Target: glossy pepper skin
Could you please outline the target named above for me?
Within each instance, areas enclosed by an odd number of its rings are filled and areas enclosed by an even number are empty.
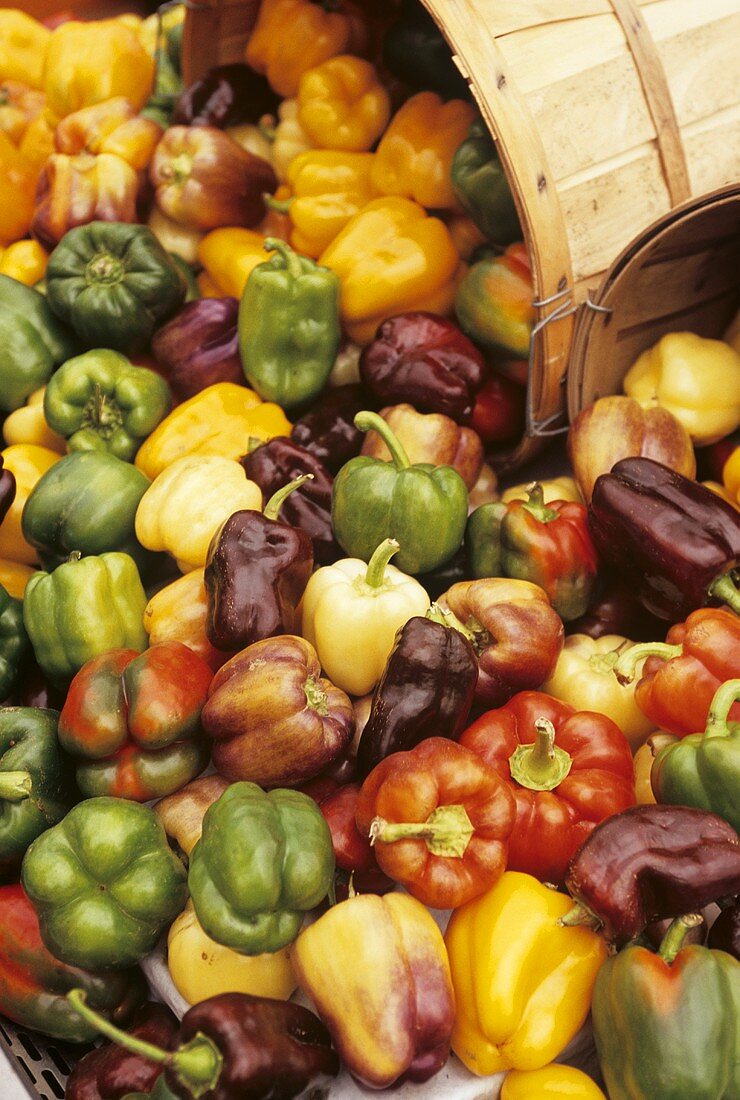
[[[537,1070],[511,1070],[507,1075],[501,1089],[501,1100],[608,1100],[592,1078],[582,1071],[571,1066],[555,1063]]]
[[[354,417],[368,406],[369,395],[360,384],[348,384],[326,390],[294,424],[290,434],[292,441],[309,451],[335,476],[344,464],[359,454],[365,435],[354,425]]]
[[[189,571],[156,591],[147,604],[143,617],[144,627],[149,636],[150,646],[165,641],[179,641],[186,645],[206,662],[214,672],[228,659],[228,654],[216,650],[207,639],[205,628],[207,612],[207,599],[204,582],[204,568]]]
[[[164,368],[166,377],[175,396],[180,401],[185,401],[210,386],[222,382],[242,385],[244,378],[238,351],[237,321],[238,303],[234,297],[201,299],[187,304],[155,333],[152,342],[152,352],[158,365]]]
[[[319,565],[327,565],[341,557],[342,552],[334,537],[331,521],[331,501],[333,478],[321,461],[308,449],[285,437],[276,437],[250,450],[240,461],[249,479],[258,484],[266,500],[287,483],[310,473],[311,479],[304,482],[300,491],[285,498],[281,510],[284,522],[306,533],[312,541],[314,561]]]
[[[378,194],[370,179],[375,154],[364,152],[349,152],[331,149],[312,149],[298,155],[289,164],[286,175],[286,183],[291,193],[290,197],[282,201],[269,201],[268,205],[278,211],[284,211],[289,215],[291,227],[290,243],[298,252],[317,259],[352,217]]]
[[[456,1015],[451,1048],[471,1072],[482,1076],[510,1069],[531,1070],[545,1066],[558,1056],[580,1029],[589,1012],[594,982],[608,952],[604,940],[588,928],[560,928],[558,921],[569,909],[569,898],[520,872],[507,871],[490,890],[453,912],[445,936],[455,993]]]
[[[187,895],[185,869],[168,846],[163,828],[150,808],[125,799],[104,797],[87,799],[74,807],[60,823],[39,836],[27,851],[22,868],[22,883],[38,914],[43,941],[57,957],[71,965],[115,970],[131,966],[152,950],[163,930],[184,906]]]
[[[459,145],[454,155],[451,166],[451,181],[456,198],[489,242],[500,245],[509,245],[522,237],[517,211],[507,179],[496,150],[496,145],[481,117],[472,122],[466,138]]]
[[[681,946],[689,928],[701,919],[696,913],[676,920],[664,938],[657,954],[639,945],[630,945],[605,962],[594,987],[592,1018],[599,1062],[611,1100],[732,1100],[740,1083],[737,1016],[738,993],[740,989],[740,964],[729,956],[698,945]]]
[[[566,886],[578,904],[568,918],[575,922],[585,918],[603,926],[603,934],[611,942],[621,945],[636,936],[652,921],[700,909],[715,899],[740,893],[740,844],[733,828],[716,815],[692,808],[658,805],[640,805],[608,818],[591,833],[571,860],[566,877]]]
[[[449,624],[439,610],[432,609],[425,617],[414,616],[400,628],[382,676],[375,689],[369,717],[361,735],[357,751],[358,773],[365,778],[390,753],[411,750],[427,737],[448,737],[455,742],[464,726],[473,702],[478,673],[478,662],[471,644],[461,633]]]
[[[461,426],[449,417],[439,413],[419,413],[409,402],[381,408],[378,415],[386,423],[405,452],[412,466],[427,465],[434,467],[451,467],[460,475],[468,491],[472,492],[477,483],[484,465],[484,454],[482,442],[474,430],[465,426]],[[379,432],[371,432],[366,435],[360,455],[386,461],[391,460],[391,451]]]
[[[600,557],[624,576],[631,578],[645,607],[660,618],[675,622],[714,599],[727,603],[736,611],[740,611],[740,594],[730,575],[740,560],[740,513],[705,487],[648,458],[633,458],[619,461],[609,473],[597,478],[589,510],[591,532]]]
[[[292,251],[288,245],[274,238],[267,238],[264,248],[275,253],[269,260],[255,268],[248,280],[241,300],[239,312],[239,346],[245,375],[250,385],[264,398],[288,408],[312,399],[323,389],[334,362],[340,339],[339,311],[339,281],[335,273]]]
[[[450,1038],[455,1009],[448,962],[441,934],[431,914],[415,898],[392,892],[381,898],[372,894],[356,895],[332,907],[299,935],[292,953],[301,988],[312,1000],[331,1033],[344,1065],[358,1081],[373,1088],[384,1088],[407,1081],[423,1083],[439,1071],[448,1059]]]
[[[70,21],[57,26],[50,38],[44,66],[44,86],[47,96],[47,108],[61,118],[90,104],[100,103],[119,95],[125,96],[137,111],[143,106],[151,91],[154,74],[153,60],[144,48],[135,32],[118,19],[107,19],[87,22]]]
[[[52,955],[42,941],[36,911],[20,884],[0,885],[0,1012],[20,1026],[66,1042],[88,1043],[96,1036],[96,1030],[80,1018],[66,999],[66,992],[75,987],[84,987],[94,1007],[116,1022],[125,1025],[145,995],[145,982],[138,968],[116,972],[94,972],[67,965]]]
[[[266,793],[253,783],[233,783],[204,814],[202,836],[191,853],[188,883],[195,911],[204,930],[217,942],[248,955],[278,949],[295,940],[306,911],[315,907],[327,893],[334,873],[334,856],[329,829],[314,800],[294,790],[280,789]]]
[[[16,481],[13,472],[9,469],[4,469],[4,459],[0,454],[0,522],[1,524],[10,508],[15,498],[16,490]]]
[[[0,409],[9,412],[22,406],[33,392],[47,382],[55,368],[75,353],[76,348],[71,334],[52,311],[44,295],[8,276],[0,274],[0,338],[5,349],[0,376]]]
[[[423,311],[410,311],[387,319],[379,326],[374,341],[363,349],[360,359],[360,373],[363,383],[382,406],[408,402],[420,412],[442,413],[459,422],[465,422],[472,412],[477,392],[483,383],[487,370],[482,354],[451,320]]]
[[[171,117],[171,125],[206,126],[225,128],[248,122],[257,122],[264,114],[274,112],[280,98],[270,87],[265,77],[244,63],[234,62],[211,68],[198,80],[185,89],[178,98]]]
[[[24,665],[30,654],[30,643],[24,626],[22,599],[15,598],[8,592],[4,585],[0,582],[0,700],[6,699],[10,694],[19,680]]]
[[[156,328],[176,311],[185,300],[186,286],[176,265],[146,226],[95,221],[68,231],[54,251],[47,269],[47,297],[54,314],[71,327],[86,347],[115,349],[125,354],[141,350],[148,345]]]
[[[161,127],[151,119],[142,117],[124,96],[117,96],[100,103],[92,104],[68,115],[57,125],[54,134],[55,147],[58,153],[71,157],[87,154],[96,157],[102,154],[120,158],[138,173],[146,168],[162,133]],[[90,219],[80,219],[79,224]]]
[[[401,544],[397,562],[399,568],[412,574],[429,571],[447,561],[461,545],[467,513],[467,490],[461,476],[450,466],[412,465],[402,447],[385,422],[376,413],[362,412],[355,417],[355,423],[362,431],[376,431],[391,451],[392,461],[388,463],[369,457],[354,458],[341,469],[334,482],[332,502],[332,520],[337,540],[350,555],[368,561],[375,549],[384,538],[394,538]]]
[[[462,96],[470,98],[470,90],[467,82],[455,64],[448,44],[431,15],[413,0],[402,0],[399,18],[390,26],[383,39],[382,54],[384,65],[399,80],[413,90],[433,90],[445,99]]]
[[[634,804],[634,773],[629,745],[618,727],[603,714],[577,710],[541,692],[520,692],[503,707],[486,713],[464,731],[459,743],[474,752],[506,782],[516,802],[516,824],[510,840],[508,866],[511,870],[525,872],[547,882],[562,882],[570,857],[600,821]]]
[[[84,1056],[74,1067],[66,1083],[65,1100],[109,1100],[113,1097],[121,1097],[133,1089],[149,1095],[161,1072],[160,1067],[139,1055],[127,1051],[113,1043],[105,1043]],[[160,1003],[147,1003],[140,1007],[129,1031],[134,1037],[167,1049],[171,1048],[179,1022],[170,1009]]]
[[[122,157],[106,153],[95,156],[85,153],[74,157],[57,153],[50,156],[42,169],[37,187],[37,203],[30,229],[36,239],[48,250],[52,250],[70,229],[85,225],[94,220],[111,223],[134,222],[137,216],[137,203],[140,185],[137,173]]]
[[[390,97],[372,62],[349,54],[342,54],[333,57],[304,72],[300,79],[297,96],[299,122],[313,145],[322,148],[361,152],[368,151],[384,131],[389,120],[391,108]]]
[[[485,349],[504,353],[509,357],[528,359],[531,334],[535,319],[535,311],[532,303],[534,296],[530,259],[525,245],[518,242],[509,246],[502,256],[492,255],[473,264],[458,287],[455,297],[455,311],[461,328],[478,345]]]

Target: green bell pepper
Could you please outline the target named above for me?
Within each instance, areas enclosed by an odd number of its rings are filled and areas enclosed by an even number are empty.
[[[85,800],[73,808],[61,822],[45,832],[30,845],[22,865],[22,884],[37,912],[43,942],[54,955],[67,964],[95,969],[120,969],[135,964],[153,949],[161,933],[186,905],[187,893],[185,869],[168,844],[164,829],[152,808],[124,799],[102,797]]]
[[[474,579],[505,576],[502,569],[501,525],[507,511],[506,504],[496,501],[481,505],[472,512],[467,521],[465,536],[465,546],[470,575]]]
[[[205,813],[201,838],[191,852],[188,884],[196,914],[206,933],[218,942],[246,955],[275,951],[292,942],[298,934],[305,912],[315,907],[325,897],[332,883],[335,865],[333,845],[327,823],[313,799],[295,790],[277,789],[267,793],[252,782],[234,782]]]
[[[740,998],[740,964],[726,953],[695,945],[681,947],[686,932],[702,918],[692,914],[674,920],[657,954],[642,946],[630,945],[604,963],[596,978],[592,1008],[592,1022],[599,1060],[610,1100],[738,1100],[738,1002]]]
[[[80,551],[83,556],[117,550],[129,553],[134,559],[143,552],[135,537],[134,524],[137,507],[150,482],[138,468],[105,451],[81,451],[63,457],[42,476],[31,491],[22,513],[22,529],[25,539],[38,550],[41,562],[49,570],[66,560],[71,552]]]
[[[58,711],[31,707],[0,707],[0,872],[4,875],[18,868],[29,845],[39,835],[62,819],[76,799],[72,784],[72,773],[58,744],[57,735]]]
[[[47,384],[44,400],[44,416],[50,427],[68,440],[69,451],[107,451],[125,462],[131,461],[142,442],[172,409],[172,396],[167,381],[152,370],[134,365],[120,353],[106,349],[96,349],[69,360],[60,367]]]
[[[135,562],[128,554],[114,552],[81,558],[79,552],[73,552],[68,560],[50,573],[37,572],[27,582],[23,607],[24,623],[41,670],[53,684],[64,688],[86,661],[111,649],[128,648],[142,652],[149,643],[143,624],[143,615],[147,600]]]
[[[8,276],[0,273],[0,345],[3,349],[0,367],[0,410],[10,412],[24,405],[28,397],[47,382],[55,368],[75,353],[76,348],[71,335],[53,313],[43,295]]]
[[[515,204],[493,140],[482,118],[472,122],[467,138],[458,148],[452,160],[451,177],[454,192],[466,212],[488,241],[500,245],[506,245],[521,239],[522,233]]]
[[[365,456],[353,458],[341,468],[334,482],[332,500],[332,522],[336,539],[350,556],[369,561],[376,547],[387,538],[394,538],[401,546],[394,563],[403,571],[410,574],[425,573],[438,567],[450,559],[462,543],[467,518],[468,496],[464,481],[453,467],[410,463],[405,451],[387,423],[374,412],[360,412],[353,421],[361,431],[376,430],[392,454],[392,462]]]
[[[11,692],[22,670],[23,664],[30,651],[30,642],[23,621],[23,601],[10,596],[4,586],[0,585],[0,700],[6,699]]]
[[[113,348],[125,353],[141,350],[149,344],[156,329],[182,305],[186,292],[185,283],[176,265],[148,227],[130,224],[95,221],[68,231],[52,253],[46,272],[47,298],[54,313],[70,326],[87,348]]]
[[[740,723],[728,721],[729,712],[736,700],[740,699],[740,679],[725,681],[717,691],[711,703],[705,732],[693,734],[666,745],[657,755],[652,765],[650,776],[652,788],[659,802],[693,807],[714,812],[729,822],[736,831],[740,831]]]
[[[276,252],[267,262],[260,264],[251,272],[241,298],[238,319],[239,347],[243,369],[250,386],[264,399],[288,408],[312,399],[324,388],[334,363],[341,336],[339,316],[339,278],[334,272],[295,252],[283,241],[267,238],[264,249]]]

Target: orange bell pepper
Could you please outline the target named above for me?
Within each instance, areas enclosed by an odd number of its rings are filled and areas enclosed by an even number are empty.
[[[14,145],[6,134],[0,132],[0,245],[7,245],[26,236],[29,230],[34,213],[34,198],[37,180],[37,174],[33,166]]]
[[[371,63],[350,55],[341,55],[332,58],[320,65],[305,72],[301,78],[297,97],[299,123],[315,146],[328,149],[364,152],[370,149],[387,125],[391,108],[389,94],[381,83],[375,68]]]
[[[136,171],[140,171],[147,167],[162,133],[162,128],[155,121],[139,116],[125,97],[118,96],[104,102],[85,107],[67,116],[57,125],[55,133],[55,145],[57,152],[72,156],[83,153],[94,154],[112,154],[122,159]]]
[[[26,584],[35,571],[33,567],[5,559],[0,559],[0,583],[13,598],[22,599],[25,591]]]
[[[5,249],[0,257],[0,272],[23,283],[28,286],[33,286],[43,278],[48,264],[48,254],[38,242],[33,240],[20,240],[11,244]]]
[[[154,60],[145,50],[135,32],[121,20],[109,19],[89,22],[70,21],[61,24],[53,31],[48,46],[44,71],[44,88],[49,109],[60,118],[93,104],[101,103],[116,96],[125,96],[136,111],[141,109],[151,94],[155,71]]]
[[[266,261],[268,256],[264,248],[265,237],[259,231],[238,227],[225,227],[212,230],[203,237],[198,246],[198,258],[210,283],[206,289],[215,288],[216,293],[208,296],[229,296],[240,298],[250,274],[257,265]]]
[[[200,568],[186,573],[155,593],[149,601],[144,612],[144,627],[148,634],[150,647],[164,641],[177,641],[186,645],[206,661],[215,672],[232,654],[215,649],[210,643],[206,635],[207,597],[204,582],[204,569]]]
[[[37,482],[46,471],[61,458],[59,454],[44,447],[31,444],[10,445],[1,452],[5,468],[10,470],[16,478],[16,494],[13,502],[0,526],[0,558],[8,559],[12,562],[30,565],[36,563],[38,559],[37,551],[25,540],[21,527],[21,516],[27,499]]]
[[[47,49],[51,38],[51,32],[40,22],[16,8],[0,8],[0,79],[19,81],[35,89],[41,88]]]

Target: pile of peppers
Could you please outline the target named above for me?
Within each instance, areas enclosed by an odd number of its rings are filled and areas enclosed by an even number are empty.
[[[78,1059],[66,1085],[68,1100],[260,1100],[341,1093],[343,1076],[375,1091],[476,1076],[501,1100],[738,1100],[740,1088],[740,357],[736,323],[721,341],[675,331],[642,348],[620,394],[597,399],[570,427],[563,476],[513,485],[506,457],[523,432],[536,293],[527,249],[501,157],[443,36],[419,0],[261,0],[243,56],[185,87],[179,66],[185,6],[167,3],[154,16],[39,22],[18,9],[0,10],[0,557],[0,1013],[22,1028],[71,1044],[104,1043]],[[597,1057],[586,1073],[570,1064],[590,1015]],[[171,983],[146,982],[165,961]]]

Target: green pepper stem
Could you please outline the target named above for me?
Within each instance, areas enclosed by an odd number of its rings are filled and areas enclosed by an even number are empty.
[[[475,631],[461,621],[450,608],[444,608],[435,603],[431,607],[438,607],[441,614],[444,618],[444,624],[455,629],[464,636],[478,653],[480,646],[480,634],[476,634]],[[432,617],[427,611],[427,617],[432,618]]]
[[[379,588],[383,585],[385,578],[385,570],[392,556],[400,550],[400,544],[396,539],[388,538],[381,543],[372,554],[364,579],[365,584],[372,588]]]
[[[556,732],[552,722],[541,716],[535,721],[536,737],[534,743],[520,745],[509,758],[509,765],[512,778],[522,786],[532,790],[544,791],[553,790],[564,780],[571,770],[572,758],[566,751],[555,745]]]
[[[304,274],[304,269],[301,257],[284,241],[277,238],[270,237],[265,239],[264,244],[264,249],[269,252],[276,252],[284,259],[287,272],[292,279],[297,279]]]
[[[390,843],[401,840],[425,840],[429,852],[434,855],[443,857],[462,858],[475,831],[465,807],[461,804],[438,806],[424,822],[390,822],[377,815],[371,822],[369,833],[370,844],[377,842]]]
[[[354,424],[361,432],[375,431],[379,434],[391,454],[393,462],[398,470],[409,468],[411,464],[407,453],[388,423],[376,413],[369,411],[360,411],[354,418]]]
[[[690,930],[696,927],[702,923],[702,916],[696,912],[677,917],[671,924],[660,945],[658,954],[669,965],[673,962],[683,946],[684,941]]]
[[[625,638],[615,649],[602,653],[593,653],[589,656],[588,661],[589,666],[593,671],[603,674],[611,674],[621,656],[635,644]]]
[[[523,508],[533,515],[538,521],[546,524],[559,518],[559,514],[556,510],[549,508],[545,505],[543,487],[539,482],[535,482],[528,490],[528,500],[523,504]]]
[[[683,646],[656,642],[648,642],[633,646],[620,656],[614,667],[614,672],[620,682],[624,684],[631,683],[634,678],[636,666],[642,659],[652,656],[656,656],[668,661],[675,657],[680,656],[683,652]]]
[[[425,614],[425,618],[440,625],[450,628],[455,628],[457,624],[452,621],[453,619],[452,613],[444,609],[438,603],[433,602],[427,610]]]
[[[730,607],[735,613],[740,614],[740,591],[737,586],[733,581],[729,572],[721,575],[713,581],[708,590],[708,595],[718,598]]]
[[[174,1051],[170,1052],[122,1031],[87,1005],[85,992],[81,989],[72,989],[66,997],[79,1015],[102,1034],[124,1048],[156,1063],[172,1069],[196,1100],[217,1086],[223,1068],[223,1056],[213,1041],[199,1031],[194,1038]]]
[[[725,736],[729,735],[728,722],[729,712],[733,705],[740,697],[740,678],[735,678],[722,684],[716,692],[711,702],[706,725],[705,736]]]
[[[277,520],[280,509],[286,498],[293,492],[298,489],[308,481],[314,479],[314,474],[308,473],[298,477],[274,493],[268,501],[263,510],[264,517],[270,520]]]
[[[279,200],[269,193],[265,192],[262,197],[265,204],[268,208],[277,212],[288,214],[294,201],[293,197],[283,200]]]
[[[65,563],[74,563],[79,562],[82,558],[82,552],[78,550],[74,550],[69,553]]]
[[[29,772],[20,770],[16,771],[0,771],[0,800],[15,803],[28,799],[32,792],[32,778]]]
[[[557,920],[557,925],[565,927],[575,927],[579,926],[588,927],[594,930],[598,930],[601,926],[602,922],[596,914],[583,903],[576,901],[570,910]]]

